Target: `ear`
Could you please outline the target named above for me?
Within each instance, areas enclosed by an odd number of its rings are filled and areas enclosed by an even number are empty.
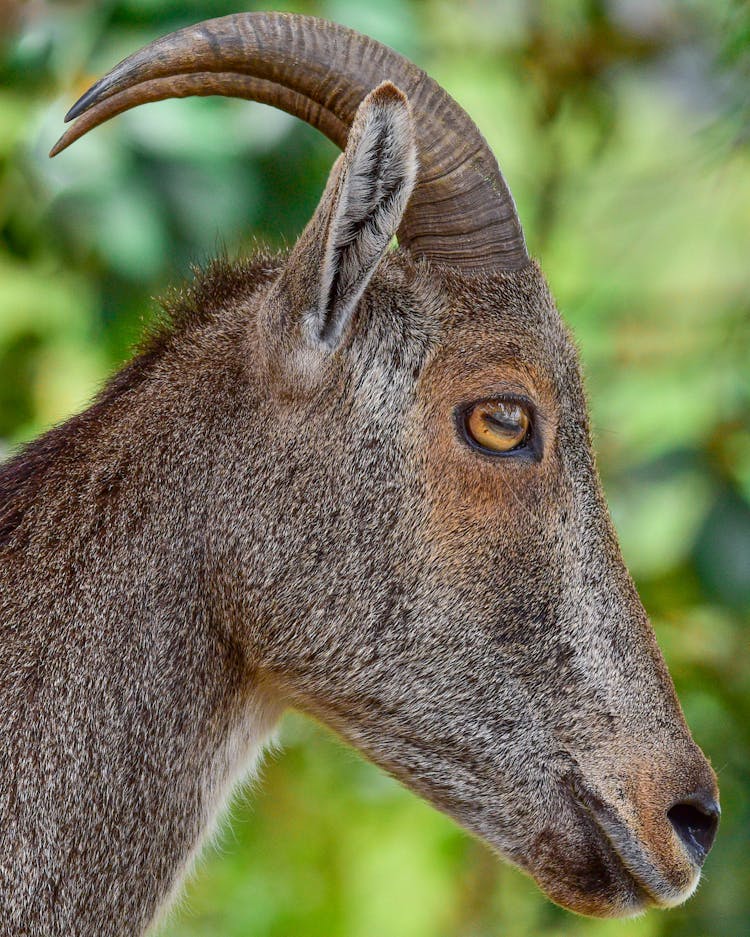
[[[306,296],[305,322],[301,323],[308,336],[330,348],[335,347],[356,305],[397,230],[416,180],[417,158],[411,110],[406,96],[390,82],[384,82],[367,95],[360,105],[351,128],[346,148],[332,170],[326,189],[313,218],[290,255],[285,275],[297,281],[291,295]]]

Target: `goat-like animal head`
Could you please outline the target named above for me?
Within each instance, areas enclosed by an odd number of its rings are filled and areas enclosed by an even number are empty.
[[[198,374],[207,342],[215,348],[203,406],[223,442],[208,531],[216,605],[246,647],[255,677],[280,699],[318,715],[380,764],[531,874],[554,901],[585,914],[620,915],[681,902],[694,891],[718,821],[716,778],[687,728],[649,622],[621,557],[597,476],[577,356],[537,266],[529,259],[513,201],[492,155],[468,116],[427,76],[388,48],[333,24],[285,15],[239,14],[180,31],[126,59],[81,99],[68,116],[77,118],[54,152],[106,119],[136,104],[173,96],[226,94],[274,103],[316,125],[344,149],[313,219],[289,254],[251,292],[235,296],[189,347]],[[395,233],[402,249],[387,251]]]

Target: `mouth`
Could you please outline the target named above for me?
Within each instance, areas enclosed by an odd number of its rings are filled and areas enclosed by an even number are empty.
[[[624,914],[636,915],[650,907],[667,908],[682,904],[694,893],[700,878],[700,868],[692,863],[692,874],[689,882],[681,886],[669,881],[659,869],[647,852],[644,846],[617,814],[613,808],[587,789],[576,785],[574,792],[575,800],[599,835],[601,846],[619,873],[626,890],[632,892],[632,900]]]

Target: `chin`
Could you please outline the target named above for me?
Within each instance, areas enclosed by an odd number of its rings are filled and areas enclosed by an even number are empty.
[[[670,908],[683,903],[696,891],[700,878],[700,870],[692,864],[681,869],[681,874],[670,881],[651,864],[633,861],[633,854],[621,848],[596,825],[583,825],[575,830],[575,835],[559,838],[556,830],[538,834],[529,856],[517,863],[552,901],[565,909],[584,916],[599,918],[635,918],[651,908]]]

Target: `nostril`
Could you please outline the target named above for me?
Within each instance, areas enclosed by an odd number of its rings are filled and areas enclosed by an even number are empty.
[[[668,811],[667,815],[677,834],[697,863],[701,864],[712,847],[718,826],[720,814],[720,807],[713,797],[697,795],[676,804]]]

